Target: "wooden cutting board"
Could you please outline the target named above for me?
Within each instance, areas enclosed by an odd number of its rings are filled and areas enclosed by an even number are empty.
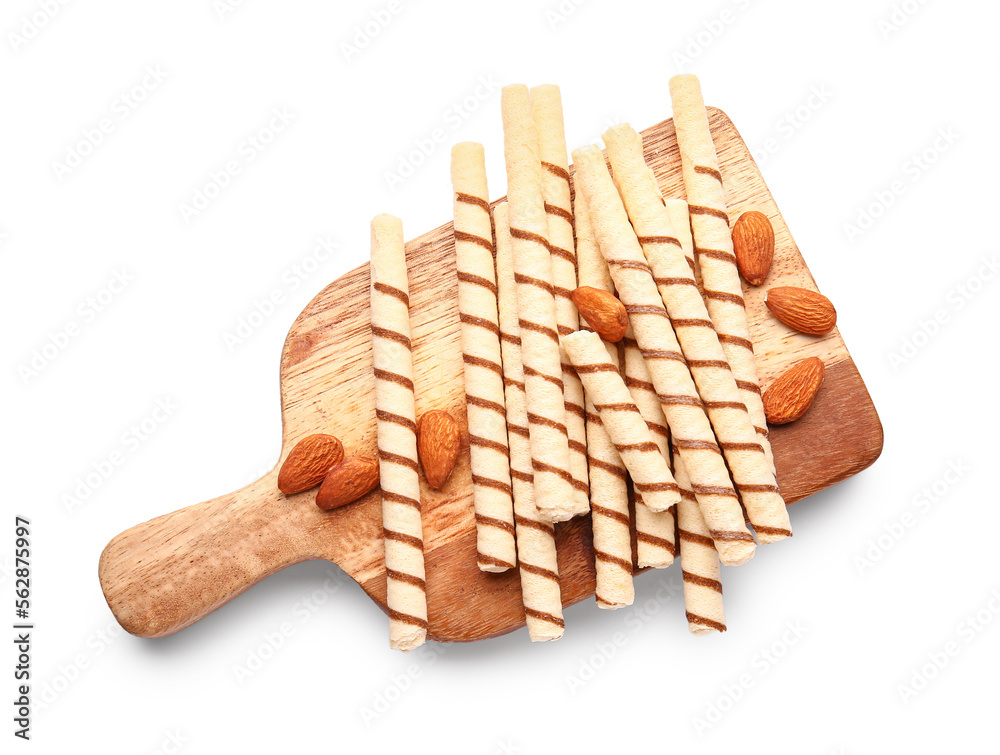
[[[379,491],[352,505],[327,513],[314,506],[315,490],[287,498],[276,489],[276,476],[281,462],[300,438],[320,431],[340,437],[348,452],[376,453],[376,438],[369,311],[369,272],[366,264],[331,283],[301,312],[287,335],[280,366],[283,431],[282,458],[271,472],[240,491],[145,522],[113,538],[102,554],[98,573],[111,611],[127,632],[146,637],[165,636],[184,628],[275,571],[307,559],[328,559],[343,568],[384,611],[386,594]],[[503,634],[524,625],[518,573],[488,574],[478,571],[460,344],[452,225],[448,224],[408,242],[417,414],[436,408],[450,411],[464,429],[464,448],[457,467],[442,491],[422,490],[430,638],[442,641],[473,641]],[[817,287],[742,138],[724,112],[708,109],[732,219],[753,208],[772,219],[776,241],[774,265],[765,286],[745,291],[762,386],[766,387],[786,367],[807,356],[820,356],[826,364],[826,380],[811,410],[798,423],[774,428],[771,435],[780,486],[790,504],[865,469],[880,455],[883,431],[872,401],[838,331],[817,338],[794,333],[769,315],[762,300],[768,286],[791,285]],[[594,595],[595,585],[590,521],[586,516],[556,527],[563,600],[566,606]],[[666,196],[685,196],[673,123],[667,120],[643,132],[646,157]]]

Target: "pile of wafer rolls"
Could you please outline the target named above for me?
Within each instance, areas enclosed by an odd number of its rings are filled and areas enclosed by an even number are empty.
[[[610,610],[632,604],[634,572],[681,562],[687,622],[694,634],[726,631],[720,567],[747,563],[758,545],[792,536],[786,508],[776,481],[716,150],[697,78],[684,74],[669,81],[686,197],[664,197],[643,156],[642,138],[625,123],[604,133],[607,154],[594,144],[575,149],[570,170],[559,87],[506,85],[501,100],[507,187],[507,201],[490,204],[483,146],[469,141],[454,146],[451,157],[456,268],[478,567],[485,572],[519,571],[525,619],[532,642],[559,639],[565,630],[555,533],[559,523],[588,514],[592,523],[597,606]],[[391,647],[409,651],[426,640],[427,620],[406,265],[401,224],[385,214],[372,223],[371,320]],[[578,312],[571,294],[583,285],[617,296],[628,315],[628,331],[620,343],[606,342]]]

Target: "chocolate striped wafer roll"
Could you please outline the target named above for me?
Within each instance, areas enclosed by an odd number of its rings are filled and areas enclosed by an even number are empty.
[[[694,276],[700,291],[701,285],[695,260],[693,240],[691,232],[688,205],[685,200],[674,198],[663,198],[663,203],[672,228],[691,272]]]
[[[768,542],[777,533],[791,534],[787,511],[775,480],[773,469],[745,405],[724,350],[662,200],[654,177],[644,161],[641,136],[625,124],[606,130],[604,137],[618,190],[651,269],[680,345],[751,523],[763,541]]]
[[[625,356],[624,378],[631,394],[664,457],[669,459],[669,428],[646,365],[630,326],[622,343]],[[641,493],[635,495],[636,562],[639,567],[665,568],[672,564],[677,553],[675,538],[675,508],[662,512],[655,512],[642,503]],[[579,221],[586,206],[585,192],[580,191],[576,198]],[[609,271],[602,255],[601,260],[604,270]]]
[[[669,430],[668,424],[644,359],[630,327],[624,339],[625,357],[625,382],[663,458],[670,460]],[[637,552],[637,564],[641,567],[665,568],[673,563],[677,550],[675,539],[675,508],[662,512],[654,512],[645,505],[641,496],[637,491],[635,509]]]
[[[601,338],[595,332],[580,330],[563,338],[564,347],[602,419],[604,425],[631,476],[637,494],[641,494],[645,504],[654,511],[665,511],[680,501],[679,489],[671,474],[667,460],[662,455],[629,392],[617,368],[609,358]]]
[[[477,525],[477,564],[482,571],[501,572],[513,567],[516,561],[515,535],[503,382],[493,250],[493,235],[483,148],[481,144],[463,141],[452,149],[451,171],[454,194],[454,232],[461,330],[475,516]]]
[[[629,531],[630,523],[626,468],[588,394],[585,406],[590,482],[590,498],[596,574],[595,597],[600,608],[615,608],[631,604],[634,599],[631,544]],[[578,274],[580,285],[613,292],[613,286],[607,266],[599,250],[590,225],[585,204],[578,196],[576,208]],[[608,357],[615,367],[619,366],[618,345],[604,342]],[[593,330],[584,322],[582,328]]]
[[[560,337],[579,329],[579,315],[570,295],[577,286],[576,255],[574,239],[574,217],[571,202],[570,181],[561,96],[557,85],[541,85],[530,89],[532,112],[537,136],[540,161],[542,194],[547,218],[549,249],[551,257],[553,290],[555,299],[557,329]],[[589,512],[587,441],[584,416],[585,406],[583,386],[565,355],[561,353],[564,400],[569,449],[569,468],[572,478],[576,516]]]
[[[669,82],[674,118],[697,258],[704,293],[712,320],[718,332],[741,393],[769,462],[773,462],[741,284],[734,251],[721,172],[698,79],[690,74],[674,76]],[[767,542],[789,536],[781,527],[771,530],[756,531],[760,542]]]
[[[494,211],[496,234],[496,266],[499,297],[499,321],[506,402],[506,412],[510,452],[510,473],[512,481],[519,569],[523,604],[529,635],[532,641],[554,640],[562,636],[564,628],[558,567],[553,525],[543,520],[535,506],[527,413],[511,239],[507,202],[498,205]]]
[[[371,323],[380,478],[387,585],[387,609],[390,619],[390,644],[393,649],[408,651],[424,643],[428,629],[421,515],[420,487],[417,451],[407,272],[401,220],[390,215],[378,215],[371,223]]]
[[[563,390],[562,373],[552,281],[552,266],[547,237],[547,221],[542,194],[539,155],[528,90],[523,84],[503,87],[501,100],[507,173],[510,228],[512,238],[522,354],[525,381],[536,507],[550,521],[568,521],[575,513]]]
[[[586,202],[586,197],[582,193],[578,193],[575,198],[576,242],[579,286],[587,286],[614,293],[614,286],[611,275],[600,249],[594,232]],[[583,319],[583,328],[590,329]]]
[[[603,154],[595,145],[573,151],[578,191],[584,192],[601,251],[608,263],[620,299],[625,303],[636,338],[672,433],[689,473],[701,508],[723,562],[729,565],[742,564],[752,557],[757,545],[746,527],[739,501],[708,419],[640,245],[606,166]]]
[[[719,557],[699,507],[682,459],[675,451],[673,456],[675,478],[680,486],[682,499],[678,507],[679,541],[686,615],[690,631],[695,634],[726,631],[725,616],[722,596],[721,573]]]

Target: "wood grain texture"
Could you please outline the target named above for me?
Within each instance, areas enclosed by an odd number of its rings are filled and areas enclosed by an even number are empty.
[[[184,628],[280,568],[308,559],[325,558],[341,566],[384,610],[386,594],[379,491],[374,491],[356,504],[325,513],[314,505],[315,490],[286,497],[275,487],[279,464],[301,438],[319,432],[339,436],[348,452],[374,453],[376,444],[367,264],[330,283],[302,312],[290,329],[281,358],[283,449],[278,465],[260,480],[237,492],[148,521],[114,537],[102,554],[98,573],[111,611],[127,632],[146,637],[164,636]],[[422,483],[430,638],[444,641],[473,641],[503,634],[524,625],[518,573],[489,574],[478,570],[459,330],[452,226],[448,224],[407,243],[417,415],[434,408],[450,411],[463,429],[463,449],[454,473],[439,492]],[[869,394],[837,330],[819,338],[797,334],[771,317],[762,301],[767,288],[777,284],[818,289],[744,142],[725,113],[709,107],[710,123],[719,155],[731,220],[750,208],[765,212],[775,227],[775,255],[771,273],[763,286],[745,291],[760,377],[764,388],[786,367],[807,356],[820,356],[827,366],[826,380],[809,412],[800,421],[771,430],[779,483],[789,504],[845,479],[872,464],[882,449],[882,428]],[[568,605],[593,596],[595,579],[589,516],[556,526],[563,604]],[[672,121],[665,121],[643,132],[645,154],[666,196],[685,197]]]

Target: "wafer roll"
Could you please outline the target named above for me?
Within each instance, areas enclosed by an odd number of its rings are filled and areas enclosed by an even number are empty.
[[[663,203],[669,220],[689,268],[694,276],[700,291],[701,287],[700,277],[695,261],[693,239],[691,232],[688,205],[685,200],[674,198],[663,198]]]
[[[622,530],[628,531],[630,514],[629,510],[626,469],[591,400],[587,395],[585,404],[592,524],[595,551],[596,581],[595,596],[600,607],[613,608],[631,604],[634,598],[631,568],[625,569],[624,562],[632,563],[631,543],[622,539]],[[576,203],[577,258],[579,284],[613,293],[613,286],[607,266],[598,248],[582,196],[578,195]],[[618,345],[604,342],[611,363],[619,367]],[[580,327],[592,330],[584,320]]]
[[[541,185],[546,214],[556,312],[557,329],[560,336],[573,332],[579,328],[579,316],[570,295],[577,285],[574,226],[562,105],[559,87],[552,85],[541,85],[530,89],[533,118],[537,134],[541,171]],[[569,468],[573,478],[575,515],[589,512],[587,442],[585,429],[583,385],[561,352],[562,374],[569,448]]]
[[[680,501],[679,489],[670,471],[667,461],[660,453],[616,366],[611,361],[599,336],[592,331],[578,331],[563,338],[565,349],[582,380],[588,393],[593,392],[592,399],[604,425],[632,478],[635,489],[652,511],[665,511]]]
[[[584,193],[601,251],[608,263],[620,299],[625,303],[635,335],[672,433],[690,475],[701,508],[723,562],[730,565],[740,564],[752,558],[756,545],[745,524],[741,507],[707,417],[639,243],[606,167],[603,155],[597,147],[590,146],[573,151],[578,190]]]
[[[670,460],[669,428],[642,354],[630,328],[625,337],[625,382],[663,458]],[[637,492],[635,510],[637,550],[637,564],[641,567],[665,568],[673,562],[677,552],[675,540],[675,508],[660,513],[652,511],[644,502],[641,495]]]
[[[678,506],[679,540],[686,614],[690,631],[695,634],[726,631],[725,616],[722,596],[721,573],[719,557],[691,487],[687,472],[679,455],[674,453],[674,474],[680,488],[682,500]]]
[[[387,581],[387,607],[390,618],[390,644],[393,649],[408,651],[424,643],[428,629],[421,517],[420,488],[417,453],[414,393],[410,332],[407,271],[401,220],[389,215],[379,215],[372,221],[371,294],[371,324],[384,541]]]
[[[588,394],[586,401],[588,444],[590,467],[590,500],[596,575],[595,596],[598,607],[610,609],[631,605],[634,599],[631,536],[626,471],[618,451],[603,424],[603,419]],[[617,346],[604,343],[609,362],[617,368],[618,362]]]
[[[674,76],[669,82],[676,130],[698,264],[708,309],[721,341],[768,460],[773,465],[773,457],[767,435],[767,428],[739,274],[734,252],[721,172],[698,79],[690,74]],[[766,528],[756,532],[761,542],[768,542],[791,535],[778,526],[773,532]]]
[[[584,194],[580,191],[575,198],[576,241],[579,285],[592,287],[614,293],[614,286],[609,269],[600,250],[594,232]],[[589,328],[584,321],[584,327]]]
[[[477,563],[482,571],[501,572],[513,567],[516,560],[513,510],[499,333],[491,218],[482,144],[463,142],[453,147],[451,169],[454,194],[454,231],[461,330],[475,514],[477,525]]]
[[[533,479],[516,295],[507,203],[502,203],[494,209],[496,236],[496,265],[499,296],[499,320],[506,401],[506,412],[510,453],[510,473],[512,480],[519,568],[523,603],[529,635],[532,641],[556,640],[563,635],[564,627],[553,524],[542,520],[534,501]]]
[[[772,466],[752,422],[720,341],[661,198],[653,176],[644,162],[641,137],[627,125],[618,125],[606,131],[604,136],[618,189],[653,274],[677,337],[751,523],[765,543],[780,533],[791,534],[787,512],[776,483]]]
[[[509,214],[517,289],[517,299],[534,480],[535,503],[542,515],[552,521],[567,521],[575,512],[563,391],[562,373],[552,281],[552,266],[547,237],[547,220],[541,188],[541,177],[537,141],[527,88],[522,85],[508,85],[502,89],[502,109],[507,170]]]

